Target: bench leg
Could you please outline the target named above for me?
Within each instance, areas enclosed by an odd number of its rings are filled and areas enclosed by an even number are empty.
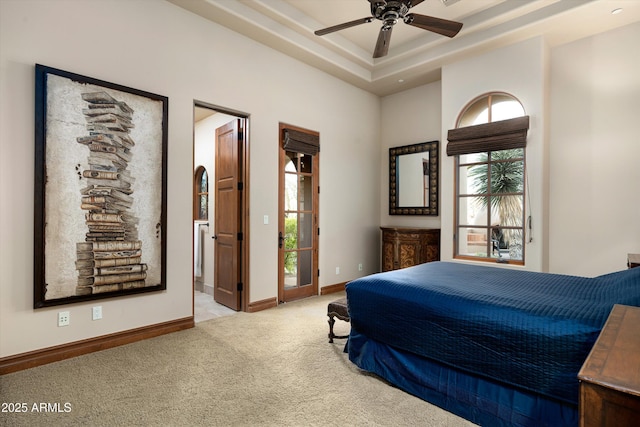
[[[333,343],[334,334],[333,332],[333,328],[335,321],[335,320],[333,315],[329,315],[329,321],[328,319],[329,327],[329,332],[328,336],[329,340],[329,343]]]

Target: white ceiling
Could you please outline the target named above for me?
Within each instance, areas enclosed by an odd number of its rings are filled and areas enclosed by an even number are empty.
[[[388,56],[374,60],[372,56],[381,23],[377,20],[320,37],[313,34],[315,30],[370,16],[370,3],[366,0],[167,0],[181,7],[313,66],[370,92],[383,96],[438,80],[443,65],[499,47],[543,34],[551,47],[632,23],[640,21],[640,0],[426,0],[412,8],[409,12],[462,22],[464,26],[458,35],[452,39],[398,22],[393,29]],[[622,13],[612,14],[612,9],[623,8]]]

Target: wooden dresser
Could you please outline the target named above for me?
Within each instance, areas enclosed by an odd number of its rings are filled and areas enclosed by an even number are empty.
[[[640,425],[640,308],[621,305],[615,305],[601,333],[578,375],[580,383],[580,427],[596,426],[600,427],[609,426],[619,427]]]
[[[440,258],[440,229],[422,228],[386,227],[381,227],[382,233],[382,271],[389,271],[412,266],[433,261],[438,261]]]

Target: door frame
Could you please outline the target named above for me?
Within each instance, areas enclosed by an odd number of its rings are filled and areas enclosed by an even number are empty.
[[[221,113],[233,116],[244,121],[244,126],[242,142],[239,148],[239,161],[241,169],[239,176],[239,182],[243,182],[243,189],[240,194],[240,202],[241,206],[240,211],[242,241],[241,245],[240,258],[241,267],[239,280],[243,285],[240,304],[240,311],[249,312],[250,298],[250,285],[249,281],[250,273],[250,252],[249,248],[250,236],[249,206],[250,182],[249,176],[250,172],[249,150],[250,120],[250,114],[198,100],[194,100],[192,115],[196,107],[212,110]],[[192,147],[195,146],[195,115],[192,119],[193,127],[193,138]],[[195,280],[192,276],[192,288],[193,300],[195,297]],[[195,151],[194,149],[192,161],[192,175],[195,168]],[[192,313],[195,313],[195,301],[192,305]],[[193,220],[195,212],[192,212],[191,220]]]
[[[312,250],[312,276],[311,295],[306,295],[306,292],[300,292],[292,291],[286,292],[293,296],[290,300],[285,298],[284,279],[284,253],[283,248],[278,247],[278,303],[290,301],[301,298],[318,295],[319,285],[319,228],[320,208],[319,203],[320,181],[319,158],[319,151],[313,158],[314,166],[314,176],[315,176],[312,202],[314,215],[312,222],[314,244]],[[278,172],[279,176],[278,195],[278,228],[279,232],[284,233],[285,227],[283,206],[284,208],[284,172],[282,169],[282,159],[284,155],[283,141],[284,129],[291,129],[312,135],[319,136],[319,132],[281,122],[280,121],[278,143],[279,149]]]

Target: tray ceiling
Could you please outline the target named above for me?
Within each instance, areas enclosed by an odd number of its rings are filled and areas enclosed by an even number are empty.
[[[543,36],[550,47],[640,21],[640,1],[634,0],[426,0],[412,8],[411,12],[462,22],[464,26],[458,35],[451,39],[400,22],[394,27],[388,55],[376,60],[372,56],[381,22],[377,20],[320,37],[313,34],[314,30],[370,16],[369,2],[365,0],[168,0],[174,4],[315,67],[356,86],[381,96],[405,90],[440,79],[442,65],[536,36]],[[611,14],[617,8],[624,9],[621,13]]]

